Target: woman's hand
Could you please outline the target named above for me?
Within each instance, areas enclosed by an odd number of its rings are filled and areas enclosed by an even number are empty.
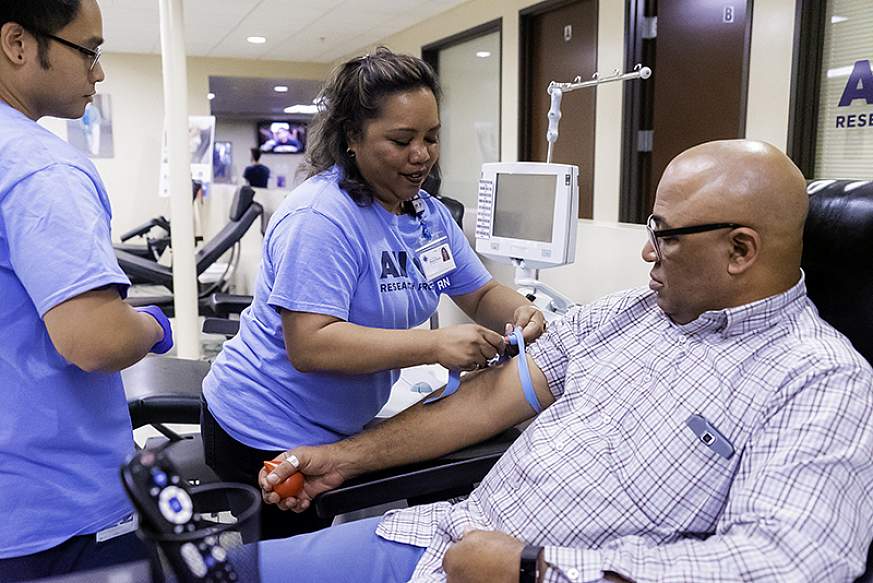
[[[340,469],[337,458],[332,453],[330,445],[316,447],[302,446],[279,455],[273,460],[281,464],[271,472],[262,469],[259,474],[259,484],[262,490],[262,497],[265,503],[275,504],[281,509],[302,512],[309,508],[311,502],[318,494],[339,487],[346,479]],[[295,497],[281,498],[272,488],[296,472],[300,472],[304,478],[303,490]]]
[[[546,327],[545,320],[543,313],[532,305],[522,305],[515,310],[513,316],[514,323],[507,323],[505,331],[507,335],[511,334],[516,327],[520,327],[526,345],[533,342],[544,332]]]
[[[448,369],[472,370],[478,367],[483,368],[487,366],[488,361],[498,354],[502,354],[504,349],[504,339],[500,334],[476,324],[462,324],[433,330],[434,348],[437,363]]]

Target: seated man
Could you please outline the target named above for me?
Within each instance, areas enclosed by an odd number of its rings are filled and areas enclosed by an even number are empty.
[[[299,580],[340,581],[651,581],[732,581],[745,580],[850,581],[862,571],[873,528],[873,370],[843,336],[822,320],[806,295],[800,264],[803,228],[808,202],[803,176],[785,155],[766,143],[737,140],[702,144],[673,159],[661,179],[642,256],[653,265],[649,288],[622,292],[575,309],[551,327],[526,354],[539,403],[546,407],[465,501],[415,507],[262,546],[265,579],[290,564]],[[332,445],[293,449],[274,473],[260,475],[266,501],[297,511],[307,508],[312,497],[358,474],[434,457],[487,438],[532,416],[514,361],[467,378],[457,393],[431,406],[418,405],[365,433]],[[305,490],[299,497],[280,500],[271,487],[296,467],[305,475]]]

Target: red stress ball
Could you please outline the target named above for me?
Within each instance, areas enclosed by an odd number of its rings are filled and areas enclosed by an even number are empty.
[[[304,483],[304,478],[301,472],[296,472],[281,482],[273,486],[273,491],[277,493],[281,498],[296,497],[302,492]],[[280,465],[279,462],[271,461],[264,461],[264,468],[267,472],[271,472]]]

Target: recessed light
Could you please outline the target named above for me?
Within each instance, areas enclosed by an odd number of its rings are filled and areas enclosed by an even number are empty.
[[[282,85],[278,85],[273,88],[275,92],[283,93],[288,92],[288,86]]]
[[[476,57],[481,58],[487,58],[491,56],[491,52],[489,51],[480,51],[476,52]]]
[[[250,36],[245,39],[250,43],[253,44],[263,44],[267,42],[266,38],[262,36]]]
[[[215,94],[211,92],[210,91],[207,95],[207,97],[209,100],[213,100],[215,98]]]

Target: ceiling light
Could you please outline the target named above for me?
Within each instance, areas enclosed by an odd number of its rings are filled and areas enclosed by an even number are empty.
[[[215,98],[215,94],[211,92],[210,91],[207,95],[207,97],[209,100],[213,100]]]
[[[275,92],[282,93],[288,92],[288,86],[282,85],[278,85],[273,88]]]
[[[319,111],[316,105],[307,105],[298,104],[284,108],[284,113],[291,114],[315,114]]]
[[[487,58],[491,56],[491,52],[487,51],[480,51],[476,52],[476,57],[481,58]]]
[[[266,43],[267,39],[265,37],[261,36],[250,36],[245,39],[250,43],[253,44],[262,44]]]
[[[848,20],[848,17],[836,15],[835,15],[831,17],[831,23],[834,24],[846,21]]]

